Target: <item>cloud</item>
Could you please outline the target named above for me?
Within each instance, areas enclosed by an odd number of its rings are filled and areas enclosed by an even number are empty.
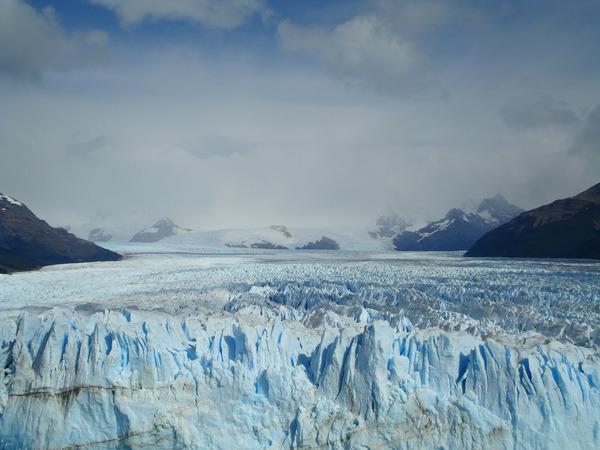
[[[280,23],[278,27],[278,38],[283,49],[293,53],[303,54],[314,58],[322,63],[333,73],[344,80],[371,86],[378,90],[414,91],[430,85],[433,77],[429,71],[427,50],[420,44],[421,36],[452,20],[459,15],[447,2],[432,0],[409,0],[400,2],[393,0],[378,0],[371,3],[371,8],[353,17],[346,21],[330,27],[315,27],[299,25],[287,20]]]
[[[382,86],[393,87],[408,82],[422,57],[412,43],[389,28],[376,16],[367,15],[356,17],[332,28],[303,27],[284,20],[278,27],[278,33],[281,44],[288,51],[300,53],[314,57],[322,62],[337,75],[346,79],[366,83],[373,81]]]
[[[592,57],[598,31],[591,19],[586,33],[584,24],[547,19],[547,9],[496,17],[480,27],[463,27],[466,1],[430,2],[362,2],[349,14],[346,1],[339,17],[334,3],[323,18],[315,8],[302,15],[287,9],[289,20],[279,24],[278,35],[286,56],[263,39],[274,31],[271,25],[203,40],[198,35],[137,27],[109,44],[115,56],[91,67],[79,61],[87,41],[106,46],[106,34],[66,31],[50,10],[32,9],[23,2],[0,0],[4,59],[7,49],[27,63],[8,64],[17,78],[48,73],[43,83],[21,83],[0,79],[0,178],[4,187],[45,218],[61,225],[78,223],[70,216],[90,217],[99,207],[126,213],[133,209],[174,218],[197,229],[255,226],[276,223],[300,226],[367,225],[389,206],[407,216],[435,218],[473,198],[503,192],[508,199],[527,209],[579,190],[598,179],[600,112],[581,114],[597,104],[599,66]],[[544,111],[535,123],[575,123],[539,129],[543,132],[517,132],[499,120],[498,108],[507,99],[531,99],[531,91],[551,94],[551,101],[534,97],[517,122],[521,126]],[[449,95],[395,95],[419,87],[420,80],[433,74]],[[489,16],[500,6],[475,1]],[[7,22],[8,4],[20,6],[21,17],[12,12]],[[77,25],[79,9],[69,14],[69,24]],[[370,89],[347,89],[353,83],[364,83]],[[142,20],[160,20],[165,16],[144,15]],[[20,40],[27,40],[36,51],[30,53]],[[171,23],[170,30],[186,24]],[[177,2],[162,2],[165,9]]]
[[[131,25],[146,21],[171,20],[185,20],[195,22],[211,28],[232,29],[241,25],[255,15],[267,12],[263,0],[122,0],[87,0],[92,3],[104,6],[114,11],[118,16],[124,25]]]
[[[102,30],[94,30],[76,33],[71,36],[67,35],[59,23],[52,7],[45,7],[40,12],[21,0],[1,0],[0,5],[0,76],[35,78],[39,76],[49,69],[58,69],[68,67],[84,54],[107,45],[108,36]]]
[[[499,112],[502,119],[507,126],[516,130],[528,130],[551,127],[564,127],[573,125],[580,121],[578,114],[565,102],[548,95],[537,95],[526,97],[514,98],[505,102]]]
[[[460,15],[459,10],[456,5],[452,0],[406,0],[402,1],[392,0],[379,0],[375,2],[375,13],[391,27],[395,28],[399,32],[406,34],[423,32],[447,23]],[[459,9],[462,11],[466,10],[464,5]]]

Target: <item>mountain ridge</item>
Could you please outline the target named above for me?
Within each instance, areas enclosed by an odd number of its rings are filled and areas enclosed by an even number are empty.
[[[498,194],[493,197],[483,199],[475,212],[468,213],[458,208],[451,208],[442,219],[430,223],[415,231],[404,231],[393,238],[394,249],[401,251],[455,251],[468,249],[483,235],[487,232],[506,222],[524,210],[510,203],[502,195]]]
[[[30,270],[49,265],[68,263],[103,261],[115,261],[121,259],[121,255],[98,246],[93,243],[77,237],[61,227],[53,227],[43,220],[39,218],[24,204],[4,194],[0,194],[0,272],[7,273],[24,270]]]
[[[590,188],[571,197],[560,199],[525,212],[498,228],[482,236],[464,255],[470,257],[517,257],[550,258],[581,258],[600,259],[600,182]]]

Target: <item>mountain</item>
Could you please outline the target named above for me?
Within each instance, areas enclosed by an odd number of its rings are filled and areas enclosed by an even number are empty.
[[[340,246],[335,240],[325,236],[320,237],[322,238],[312,242],[309,242],[301,247],[297,247],[298,250],[339,250]]]
[[[44,221],[40,219],[22,203],[8,196],[0,194],[0,272],[5,273],[22,270],[29,270],[48,265],[70,263],[100,261],[114,261],[122,259],[120,255],[77,237],[62,228],[53,228]]]
[[[112,235],[102,228],[95,228],[91,230],[90,231],[88,235],[88,240],[92,242],[107,242],[111,240],[112,239]]]
[[[361,251],[386,251],[389,247],[389,240],[374,239],[370,236],[367,228],[339,227],[298,228],[281,225],[273,225],[263,227],[198,231],[172,236],[160,241],[160,248],[181,252],[200,252],[213,251],[229,253],[235,252],[239,249],[294,250],[315,249],[334,249],[337,245],[340,250]],[[114,244],[126,251],[136,251],[127,245]]]
[[[600,259],[600,183],[575,196],[555,201],[551,203],[523,213],[504,225],[486,234],[474,244],[464,256],[499,257],[554,258],[583,258]]]
[[[221,234],[227,232],[228,236],[221,240],[226,247],[233,248],[247,248],[260,249],[283,250],[288,249],[290,244],[293,240],[293,236],[289,230],[285,225],[273,225],[266,229],[254,230],[227,230],[223,232],[215,232]]]
[[[156,217],[145,212],[133,211],[120,212],[100,209],[88,220],[83,223],[75,224],[70,231],[79,237],[95,242],[126,242],[130,240],[133,235],[155,221]]]
[[[496,194],[494,197],[483,199],[476,211],[477,215],[491,223],[500,224],[506,223],[523,212],[523,209],[516,206],[510,203],[500,194]]]
[[[180,227],[174,223],[170,218],[163,218],[155,223],[152,227],[143,230],[137,233],[131,238],[130,242],[142,242],[147,243],[156,242],[168,237],[193,231],[190,229]]]
[[[368,232],[370,236],[375,239],[387,239],[392,238],[397,235],[408,229],[412,224],[397,214],[395,213],[389,213],[387,214],[383,214],[378,217],[376,221],[376,229]]]
[[[405,231],[397,235],[393,240],[393,244],[396,250],[409,251],[452,251],[468,249],[484,234],[505,223],[523,211],[523,210],[511,204],[499,194],[491,198],[484,199],[475,212],[468,213],[460,209],[451,209],[443,219],[431,223],[416,231]]]

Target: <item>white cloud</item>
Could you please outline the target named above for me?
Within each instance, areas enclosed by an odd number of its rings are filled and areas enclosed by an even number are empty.
[[[88,0],[92,3],[104,6],[114,11],[125,26],[146,21],[169,20],[189,20],[213,28],[232,29],[238,27],[254,15],[262,13],[266,10],[263,0]]]
[[[378,0],[376,3],[375,13],[383,20],[387,22],[390,26],[403,33],[415,33],[429,30],[447,22],[465,13],[467,9],[464,5],[459,9],[452,0],[407,0],[403,1],[391,0]]]
[[[279,24],[278,34],[281,45],[286,50],[310,56],[320,61],[334,74],[348,81],[358,82],[382,90],[409,91],[429,86],[433,77],[429,72],[427,50],[419,43],[422,35],[460,16],[450,3],[436,0],[408,0],[400,2],[393,0],[378,0],[371,3],[372,7],[348,20],[332,27],[312,27],[302,26],[286,21]]]
[[[53,8],[47,6],[39,12],[22,0],[1,0],[0,5],[0,76],[23,77],[38,77],[48,69],[63,68],[73,64],[77,58],[81,59],[82,54],[106,45],[108,38],[105,32],[98,30],[94,30],[76,33],[70,37],[63,29],[56,18]]]
[[[397,86],[408,81],[418,66],[421,58],[420,54],[410,41],[402,37],[375,15],[365,15],[356,17],[331,29],[303,27],[284,21],[278,27],[279,38],[283,47],[287,50],[315,57],[324,63],[335,73],[341,77],[362,82],[376,81],[380,85],[387,87]]]

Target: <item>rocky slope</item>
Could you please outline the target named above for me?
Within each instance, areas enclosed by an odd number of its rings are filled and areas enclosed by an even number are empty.
[[[397,235],[393,240],[393,244],[396,250],[409,251],[452,251],[469,249],[479,238],[489,231],[508,221],[523,211],[505,200],[500,194],[495,197],[484,199],[475,212],[468,213],[460,209],[451,209],[443,219],[431,223],[416,231],[405,231]]]
[[[600,259],[600,183],[575,196],[555,201],[547,205],[525,212],[504,225],[486,234],[472,246],[465,256],[556,258],[587,258]]]
[[[115,261],[122,257],[118,254],[100,247],[92,243],[76,237],[63,228],[53,228],[44,221],[35,216],[24,204],[10,197],[0,194],[0,271],[4,273],[21,270],[29,270],[47,265],[69,263],[99,261]]]

